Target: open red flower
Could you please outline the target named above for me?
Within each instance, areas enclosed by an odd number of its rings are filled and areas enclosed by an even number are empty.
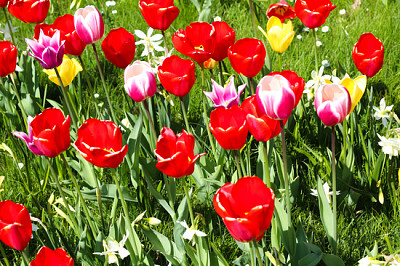
[[[192,22],[185,30],[179,29],[172,37],[172,41],[174,46],[177,51],[189,57],[195,61],[200,65],[205,61],[212,57],[214,52],[215,46],[215,29],[213,25],[205,22]]]
[[[252,95],[243,101],[241,107],[246,116],[247,125],[250,132],[254,137],[258,141],[267,141],[277,136],[281,132],[279,120],[275,120],[270,118],[262,112],[257,103],[256,95]],[[284,124],[285,124],[287,120],[284,120]]]
[[[30,263],[30,266],[51,266],[55,265],[60,266],[71,266],[75,265],[73,260],[63,248],[59,248],[55,250],[54,251],[49,248],[44,246],[38,252],[35,259]]]
[[[295,9],[288,4],[287,2],[282,0],[282,1],[279,2],[275,4],[272,4],[268,9],[266,13],[268,18],[270,18],[273,16],[277,17],[282,21],[280,22],[284,23],[286,19],[294,19],[296,16]]]
[[[104,168],[115,168],[119,166],[128,151],[128,145],[122,146],[122,135],[120,130],[114,122],[110,121],[103,121],[96,119],[87,119],[76,132],[78,137],[74,144],[75,149],[89,162],[96,166]]]
[[[214,26],[215,30],[215,49],[212,58],[217,61],[221,61],[227,57],[228,55],[228,48],[235,43],[235,32],[226,22],[220,21],[216,21],[211,24]]]
[[[237,150],[242,148],[246,142],[248,131],[245,114],[239,106],[235,105],[229,108],[219,107],[211,112],[210,118],[210,122],[209,127],[213,135],[222,148],[229,150]]]
[[[7,41],[0,41],[0,77],[5,77],[14,72],[16,67],[17,59],[17,49],[11,42]]]
[[[102,42],[101,46],[105,56],[112,64],[119,68],[125,68],[131,63],[134,58],[135,54],[135,42],[134,35],[125,29],[121,27],[120,28],[111,30],[104,40]]]
[[[167,30],[172,23],[177,17],[179,14],[179,9],[175,6],[173,0],[139,0],[139,6],[140,10],[144,18],[147,23],[151,28],[156,29],[163,31]]]
[[[324,24],[326,19],[329,15],[332,10],[336,8],[336,6],[332,4],[330,0],[296,0],[295,5],[295,11],[297,16],[302,22],[306,26],[311,29],[317,28]]]
[[[33,138],[35,146],[46,156],[51,158],[55,157],[61,153],[69,148],[70,144],[70,124],[71,120],[69,114],[66,119],[60,109],[52,108],[47,108],[40,114],[35,117],[32,121],[30,125],[32,129]]]
[[[363,33],[360,37],[357,43],[354,45],[352,53],[353,60],[358,70],[366,76],[371,77],[378,73],[381,68],[383,64],[384,54],[384,47],[380,39],[376,38],[372,33]]]
[[[261,70],[264,64],[266,53],[265,47],[261,41],[257,39],[249,38],[245,38],[239,40],[228,49],[228,57],[231,64],[233,68],[237,73],[242,74],[247,77],[253,77],[257,75]]]
[[[280,75],[284,77],[289,81],[291,89],[292,89],[295,95],[295,106],[297,106],[297,105],[301,99],[304,90],[305,84],[305,82],[303,78],[299,77],[296,73],[296,72],[289,70],[285,70],[281,72],[276,71],[268,74],[270,76],[276,75]]]
[[[10,0],[8,4],[8,10],[11,15],[22,21],[26,23],[42,23],[47,16],[49,10],[50,4],[50,0]]]
[[[8,246],[17,250],[23,251],[27,246],[31,238],[32,234],[32,225],[29,213],[27,209],[24,205],[15,203],[9,200],[0,202],[0,241],[1,241]]]
[[[86,46],[79,37],[76,31],[74,24],[74,15],[67,14],[57,18],[56,19],[53,24],[48,25],[44,23],[36,25],[34,30],[35,34],[33,39],[38,42],[41,28],[43,32],[46,36],[52,37],[57,30],[61,31],[60,32],[60,41],[65,41],[65,53],[71,55],[80,56],[84,50]]]
[[[215,209],[218,215],[222,217],[223,221],[233,238],[241,242],[249,242],[254,240],[258,241],[262,239],[266,230],[269,228],[273,214],[275,196],[273,191],[265,185],[261,179],[255,176],[251,177],[247,176],[239,179],[236,184],[227,183],[218,190],[214,196],[213,203]]]
[[[161,83],[166,90],[170,93],[179,97],[183,97],[189,93],[195,82],[195,66],[194,62],[189,59],[185,60],[175,55],[172,55],[164,60],[162,64],[158,69],[158,77]]]
[[[173,177],[178,178],[189,175],[193,173],[196,160],[205,154],[194,155],[193,151],[195,144],[195,140],[193,136],[184,130],[180,134],[176,135],[171,128],[163,127],[157,141],[155,153],[158,162],[156,166],[160,171],[169,176]]]

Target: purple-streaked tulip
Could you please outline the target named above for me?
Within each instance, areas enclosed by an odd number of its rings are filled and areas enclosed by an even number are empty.
[[[142,61],[136,61],[127,67],[124,72],[124,81],[125,85],[124,86],[126,91],[132,99],[136,102],[140,102],[148,98],[153,96],[156,92],[157,86],[155,76],[149,63]]]
[[[29,53],[30,55],[39,61],[43,68],[48,69],[52,69],[60,66],[63,60],[64,53],[65,49],[65,44],[64,46],[65,41],[60,41],[60,31],[57,30],[55,34],[51,37],[45,35],[41,29],[38,42],[34,41],[27,38],[25,40],[32,53]]]
[[[326,126],[333,126],[337,124],[342,122],[350,112],[351,108],[351,98],[347,90],[344,86],[337,84],[326,84],[319,87],[315,94],[315,102],[314,100],[316,110],[319,117]]]
[[[74,15],[74,23],[76,31],[79,37],[82,41],[88,45],[96,42],[101,39],[104,33],[104,23],[102,18],[98,10],[93,6],[86,6],[85,8],[81,8],[76,11]]]
[[[36,155],[43,155],[43,154],[37,147],[34,143],[34,141],[32,131],[32,127],[30,126],[31,122],[33,119],[33,117],[29,116],[28,117],[28,135],[24,132],[11,132],[12,134],[22,140],[26,143],[28,148]]]
[[[284,77],[278,74],[271,76],[264,76],[260,81],[257,87],[256,96],[258,105],[263,113],[264,113],[269,117],[276,120],[284,120],[289,118],[293,110],[296,105],[295,93],[291,88],[289,81]]]
[[[213,89],[212,92],[204,92],[205,95],[213,101],[214,105],[215,108],[222,107],[229,108],[235,105],[239,105],[239,101],[240,95],[243,91],[246,86],[246,84],[244,84],[238,87],[238,92],[236,92],[233,75],[230,79],[228,84],[224,87],[223,87],[217,83],[212,79],[211,80],[213,85]]]

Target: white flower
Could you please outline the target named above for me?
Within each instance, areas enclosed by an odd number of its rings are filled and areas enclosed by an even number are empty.
[[[125,131],[124,126],[125,128],[129,128],[130,126],[129,120],[125,118],[121,120],[121,123],[124,127],[122,127],[123,131],[124,129]]]
[[[112,14],[116,14],[117,12],[117,10],[112,10]]]
[[[302,30],[306,32],[309,32],[309,28],[308,27],[304,27]]]
[[[329,203],[331,202],[331,196],[333,195],[333,191],[329,191],[330,189],[329,185],[326,181],[323,186],[324,192],[326,196]],[[310,194],[314,196],[318,197],[318,193],[316,189],[311,189],[311,193]],[[336,195],[339,195],[340,193],[340,191],[336,191]]]
[[[302,34],[301,36],[300,34],[296,36],[298,38],[296,39],[300,39],[298,40],[302,39]]]
[[[0,187],[1,185],[4,180],[5,176],[0,176]],[[4,189],[0,189],[0,194],[3,190],[4,192]]]
[[[380,140],[382,140],[378,143],[382,148],[382,150],[384,153],[389,155],[389,159],[391,159],[392,156],[398,156],[400,151],[400,139],[396,138],[391,138],[387,139],[386,137],[381,136],[378,134],[377,134]]]
[[[319,27],[315,28],[315,31],[318,31],[319,28],[317,28]]]
[[[324,32],[324,33],[329,31],[329,26],[325,26],[323,27],[322,28],[322,32]]]
[[[118,265],[119,265],[119,261],[117,255],[119,255],[120,256],[122,260],[131,254],[129,252],[128,250],[124,248],[125,243],[128,238],[129,234],[129,232],[127,232],[127,234],[123,236],[123,238],[119,243],[115,240],[110,237],[107,238],[107,243],[104,239],[103,242],[103,246],[105,250],[104,252],[96,252],[92,254],[99,255],[104,255],[106,256],[106,260],[108,264],[112,264],[114,263]]]
[[[114,1],[106,1],[106,3],[105,3],[107,7],[114,6],[116,5],[116,2]]]
[[[329,67],[330,65],[328,61],[329,60],[324,60],[321,62],[324,67]]]
[[[322,43],[321,41],[316,41],[316,46],[319,47],[323,44]]]
[[[385,128],[387,127],[387,119],[391,118],[390,117],[390,114],[393,107],[393,105],[387,106],[386,105],[385,98],[382,98],[380,102],[380,108],[373,106],[373,108],[375,111],[374,116],[376,120],[382,119],[382,122]]]
[[[217,21],[221,21],[221,17],[217,16],[214,18],[214,22]]]
[[[182,221],[176,221],[180,224],[185,228],[186,228],[186,230],[182,236],[185,239],[189,240],[189,241],[193,239],[192,245],[194,245],[195,242],[193,238],[195,234],[196,235],[199,237],[203,237],[208,235],[198,230],[191,229],[193,228],[191,227],[189,228],[186,222],[187,221],[180,222]]]
[[[40,185],[42,186],[44,184],[44,180],[40,180]]]
[[[318,73],[314,70],[311,73],[312,80],[309,80],[305,85],[306,89],[303,92],[303,94],[307,94],[307,99],[310,100],[314,97],[314,90],[320,86],[326,83],[325,80],[330,80],[332,76],[328,75],[323,75],[324,67],[325,66],[321,66]]]
[[[168,53],[168,49],[166,49],[166,55],[164,55],[157,57],[152,57],[151,60],[152,66],[155,66],[152,68],[154,73],[157,73],[158,71],[158,67],[162,65],[163,62],[166,58],[171,56],[174,49],[173,47]]]
[[[18,163],[19,170],[20,168],[21,170],[24,166],[24,164],[22,163]]]
[[[346,14],[346,10],[345,9],[341,9],[339,12],[340,15],[342,15]]]
[[[95,99],[99,98],[99,94],[97,93],[95,93],[94,96],[94,98],[97,98]]]
[[[10,32],[10,28],[8,23],[6,23],[4,29],[2,28],[0,28],[0,32],[4,34],[4,40],[11,41],[12,41],[11,35]],[[13,34],[14,33],[18,31],[16,30],[20,27],[12,27],[11,26]]]
[[[136,42],[135,44],[137,45],[142,44],[146,47],[145,48],[142,53],[141,56],[147,56],[150,52],[154,57],[154,51],[164,51],[163,47],[159,46],[162,42],[162,38],[163,38],[161,34],[156,34],[152,36],[153,30],[152,28],[148,28],[147,35],[143,32],[139,30],[135,30],[135,35],[137,35],[141,40]]]
[[[368,256],[367,256],[363,258],[358,261],[358,266],[376,266],[383,265],[384,263],[380,261],[374,260],[376,259]]]
[[[154,217],[149,217],[151,218],[144,218],[150,225],[154,225],[155,226],[161,224],[161,220],[158,219]]]

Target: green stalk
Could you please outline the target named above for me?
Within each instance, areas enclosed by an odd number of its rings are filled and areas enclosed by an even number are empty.
[[[6,8],[4,7],[3,6],[3,11],[6,19],[6,23],[8,24],[10,30],[10,34],[14,45],[17,46],[17,45],[14,35],[12,31],[12,26],[7,14]]]
[[[59,81],[60,85],[68,110],[69,113],[72,120],[72,122],[75,128],[77,129],[78,127],[77,123],[75,119],[75,113],[71,111],[73,110],[71,104],[66,90],[64,86],[60,75],[57,69],[58,68],[54,68],[56,74]]]
[[[315,29],[312,29],[312,31],[314,39],[315,55],[315,66],[317,74],[318,74],[319,69],[318,68],[318,64],[319,66],[318,61],[319,63],[318,56],[316,43],[317,41],[316,33]]]
[[[268,151],[267,142],[262,142],[263,147],[264,165],[264,183],[266,183],[267,187],[270,188],[271,188],[270,174],[269,167]]]
[[[183,102],[183,98],[181,96],[180,99],[181,107],[185,123],[187,130],[189,134],[193,135],[188,121],[185,107]]]
[[[251,90],[251,94],[254,95],[255,94],[254,87],[253,78],[251,77],[250,76],[249,81]]]
[[[164,42],[165,57],[169,56],[168,55],[167,41],[165,33],[165,31],[161,31],[162,33],[163,38]]]
[[[2,255],[4,259],[6,266],[10,266],[8,259],[5,252],[2,244],[0,242],[0,252]]]
[[[282,54],[280,53],[278,53],[278,58],[279,66],[279,70],[277,71],[282,71]]]
[[[258,249],[258,245],[256,240],[254,238],[253,243],[253,245],[255,252],[258,262],[259,266],[262,266],[263,264],[260,254],[259,250]]]
[[[335,155],[335,126],[332,126],[331,140],[332,150],[332,193],[333,199],[333,215],[334,219],[333,224],[333,234],[335,243],[337,244],[337,205],[336,184],[336,176]],[[333,249],[334,254],[337,254],[337,247],[336,245]]]
[[[117,122],[113,109],[109,95],[107,88],[102,70],[100,64],[96,47],[94,43],[92,45],[94,51],[95,57],[97,64],[99,72],[102,82],[104,90],[106,95],[108,106],[110,110],[112,119],[115,122]]]
[[[234,150],[234,154],[237,168],[237,180],[234,181],[235,184],[239,178],[240,179],[242,177],[241,168],[239,162],[238,155],[238,151],[236,150]]]
[[[255,262],[254,257],[255,253],[254,255],[254,250],[251,244],[251,242],[247,243],[249,244],[250,254],[250,259],[251,263],[250,264],[251,266],[255,266]]]
[[[208,136],[212,149],[214,156],[216,155],[216,150],[214,142],[212,137],[211,132],[209,128],[209,119],[208,119],[206,103],[205,94],[203,92],[202,94],[203,113],[205,125],[207,130]],[[205,84],[204,71],[203,67],[201,67],[202,79],[202,92],[206,91],[205,90]]]
[[[254,12],[254,8],[253,5],[252,0],[249,0],[249,4],[251,13],[252,20],[254,32],[255,34],[256,39],[257,37],[257,29],[256,20]]]
[[[11,74],[8,76],[12,85],[12,87],[14,91],[20,106],[23,117],[24,122],[27,129],[28,131],[27,116],[27,115],[23,105],[22,102],[21,98],[16,87],[12,77]]]
[[[87,70],[82,59],[81,55],[78,56],[78,57],[84,73],[85,77],[86,80],[88,84],[91,91],[93,92],[93,88],[90,80],[89,77]]]
[[[287,158],[286,149],[285,136],[283,120],[280,120],[281,133],[282,149],[283,156],[284,172],[285,193],[286,211],[287,211],[289,228],[290,227],[291,227],[292,222],[291,221],[291,211],[290,196],[290,192],[288,176],[287,169]]]
[[[219,68],[220,72],[219,70],[220,78],[220,84],[223,86],[225,83],[223,75],[222,62],[223,61],[219,61]]]
[[[143,103],[144,108],[146,112],[146,114],[148,118],[151,130],[153,137],[153,148],[155,149],[157,141],[157,134],[154,125],[149,109],[148,104],[146,100],[144,100]]]
[[[29,259],[25,251],[22,251],[23,258],[24,264],[25,262],[27,266],[28,265],[31,263],[29,263]]]

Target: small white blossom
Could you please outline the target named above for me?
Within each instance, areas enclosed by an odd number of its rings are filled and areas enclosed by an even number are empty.
[[[129,120],[125,118],[121,120],[121,123],[125,128],[129,128],[130,126]],[[124,130],[123,126],[122,129]]]
[[[328,183],[326,181],[323,186],[324,192],[326,196],[329,203],[331,202],[331,196],[333,195],[333,191],[330,191],[330,188]],[[311,189],[311,193],[310,194],[314,196],[318,197],[318,193],[316,189]],[[340,191],[336,191],[336,195],[339,195],[340,193]]]
[[[95,99],[99,98],[99,94],[97,93],[95,93],[94,96],[94,98],[97,98]]]
[[[329,67],[330,65],[328,61],[329,60],[324,60],[321,62],[324,67]]]
[[[117,12],[117,10],[112,10],[112,14],[116,14]]]
[[[20,168],[21,170],[24,166],[24,164],[22,163],[18,163],[19,170]]]
[[[198,230],[191,229],[193,228],[191,227],[189,228],[186,222],[187,221],[180,222],[182,221],[176,221],[180,224],[185,228],[186,228],[186,230],[182,236],[185,239],[189,240],[189,241],[193,239],[192,245],[194,245],[195,242],[193,237],[195,236],[193,235],[197,235],[199,237],[203,237],[208,235]]]
[[[153,30],[152,28],[148,28],[147,35],[143,32],[139,30],[135,30],[135,35],[141,39],[141,40],[136,42],[135,44],[138,45],[143,44],[145,47],[141,55],[142,57],[145,56],[149,55],[151,53],[153,57],[154,55],[154,51],[164,51],[164,47],[158,46],[163,42],[162,38],[164,37],[160,34],[156,34],[152,36]]]
[[[123,236],[123,238],[119,243],[115,240],[110,237],[107,238],[107,243],[104,239],[103,242],[103,246],[105,250],[104,252],[96,252],[92,254],[99,255],[105,255],[106,257],[106,261],[110,264],[114,264],[112,263],[119,265],[119,261],[117,255],[119,255],[120,256],[122,260],[131,254],[130,253],[127,249],[124,248],[125,243],[128,238],[129,234],[129,232],[127,232],[127,234]]]
[[[346,10],[345,9],[341,9],[339,12],[340,15],[345,15],[346,14]]]
[[[302,31],[309,32],[309,28],[308,27],[304,27],[302,30]]]
[[[107,7],[114,6],[116,5],[116,2],[114,1],[106,1],[106,3],[105,3]]]
[[[387,139],[386,137],[381,136],[378,134],[377,134],[380,140],[380,142],[378,143],[382,148],[382,150],[384,153],[389,155],[389,159],[391,159],[392,156],[398,156],[400,151],[400,139],[396,138],[391,138]]]
[[[10,31],[11,32],[10,28],[8,23],[6,23],[4,29],[2,28],[0,28],[0,33],[3,33],[4,35],[4,40],[11,41],[12,41],[11,35]],[[11,25],[12,30],[12,34],[13,33],[17,32],[17,29],[20,27],[12,27]]]
[[[214,22],[217,21],[221,21],[222,20],[221,17],[217,16],[214,18]]]
[[[323,29],[320,31],[324,32],[324,33],[329,31],[329,26],[325,26],[321,28]]]
[[[316,46],[319,47],[323,44],[322,43],[321,41],[316,41]]]
[[[297,37],[297,39],[301,40],[302,39],[302,35],[298,34],[300,35],[295,36]]]
[[[387,106],[386,105],[385,98],[382,98],[380,102],[380,108],[373,106],[373,108],[375,111],[374,116],[376,120],[378,120],[382,119],[382,122],[385,128],[387,127],[387,121],[390,117],[390,114],[393,107],[393,105]]]

